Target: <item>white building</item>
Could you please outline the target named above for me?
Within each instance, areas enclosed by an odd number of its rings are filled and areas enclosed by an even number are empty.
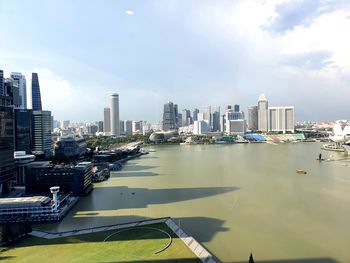
[[[103,123],[104,127],[103,128],[105,135],[109,135],[111,131],[111,121],[110,108],[104,108],[104,119]]]
[[[258,130],[262,132],[267,132],[268,130],[268,102],[264,93],[259,96],[258,103]]]
[[[201,120],[199,121],[195,121],[193,125],[193,134],[197,135],[208,134],[206,133],[210,132],[210,128],[208,120]]]
[[[292,106],[279,106],[277,107],[269,107],[268,112],[268,124],[269,122],[268,130],[274,132],[284,132],[282,133],[290,132],[294,132],[294,107]]]
[[[114,136],[118,136],[120,135],[120,131],[119,124],[120,126],[119,117],[119,95],[117,94],[112,94],[110,100],[111,106],[110,104],[111,126],[111,135]]]
[[[16,72],[11,72],[10,77],[13,80],[18,82],[19,94],[19,95],[21,98],[21,103],[20,108],[23,109],[27,109],[27,98],[26,81],[25,76],[20,73]]]

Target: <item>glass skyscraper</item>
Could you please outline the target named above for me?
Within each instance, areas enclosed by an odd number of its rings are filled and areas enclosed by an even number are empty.
[[[32,73],[32,109],[35,110],[42,110],[41,96],[38,75],[37,73]]]

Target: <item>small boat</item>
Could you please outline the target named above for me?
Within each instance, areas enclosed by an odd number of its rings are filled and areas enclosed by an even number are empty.
[[[307,174],[307,172],[303,170],[298,170],[295,172],[299,175],[303,175]]]

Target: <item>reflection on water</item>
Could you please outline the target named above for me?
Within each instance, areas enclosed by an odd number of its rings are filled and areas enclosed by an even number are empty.
[[[349,226],[350,212],[350,161],[341,153],[333,153],[320,150],[320,144],[300,144],[271,145],[267,144],[227,145],[155,146],[156,152],[129,162],[121,171],[113,173],[109,181],[98,184],[90,196],[81,199],[77,205],[61,223],[40,226],[52,230],[63,230],[133,221],[149,217],[171,216],[224,262],[246,262],[252,251],[257,262],[350,262],[350,254],[348,250],[350,242],[350,230]],[[335,160],[324,162],[315,161],[321,151],[325,159]],[[304,176],[298,176],[296,170],[303,170],[308,173]]]

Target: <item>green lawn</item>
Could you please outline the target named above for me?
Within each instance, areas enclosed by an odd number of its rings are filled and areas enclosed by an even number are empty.
[[[0,253],[0,260],[6,262],[109,262],[190,262],[201,262],[174,234],[165,224],[156,224],[147,226],[158,228],[164,230],[172,236],[172,243],[170,247],[159,254],[154,253],[168,244],[169,239],[165,234],[158,231],[139,228],[135,228],[131,230],[125,231],[111,237],[107,242],[102,242],[106,237],[116,231],[107,231],[64,238],[52,239],[37,238],[31,236],[15,245]]]

